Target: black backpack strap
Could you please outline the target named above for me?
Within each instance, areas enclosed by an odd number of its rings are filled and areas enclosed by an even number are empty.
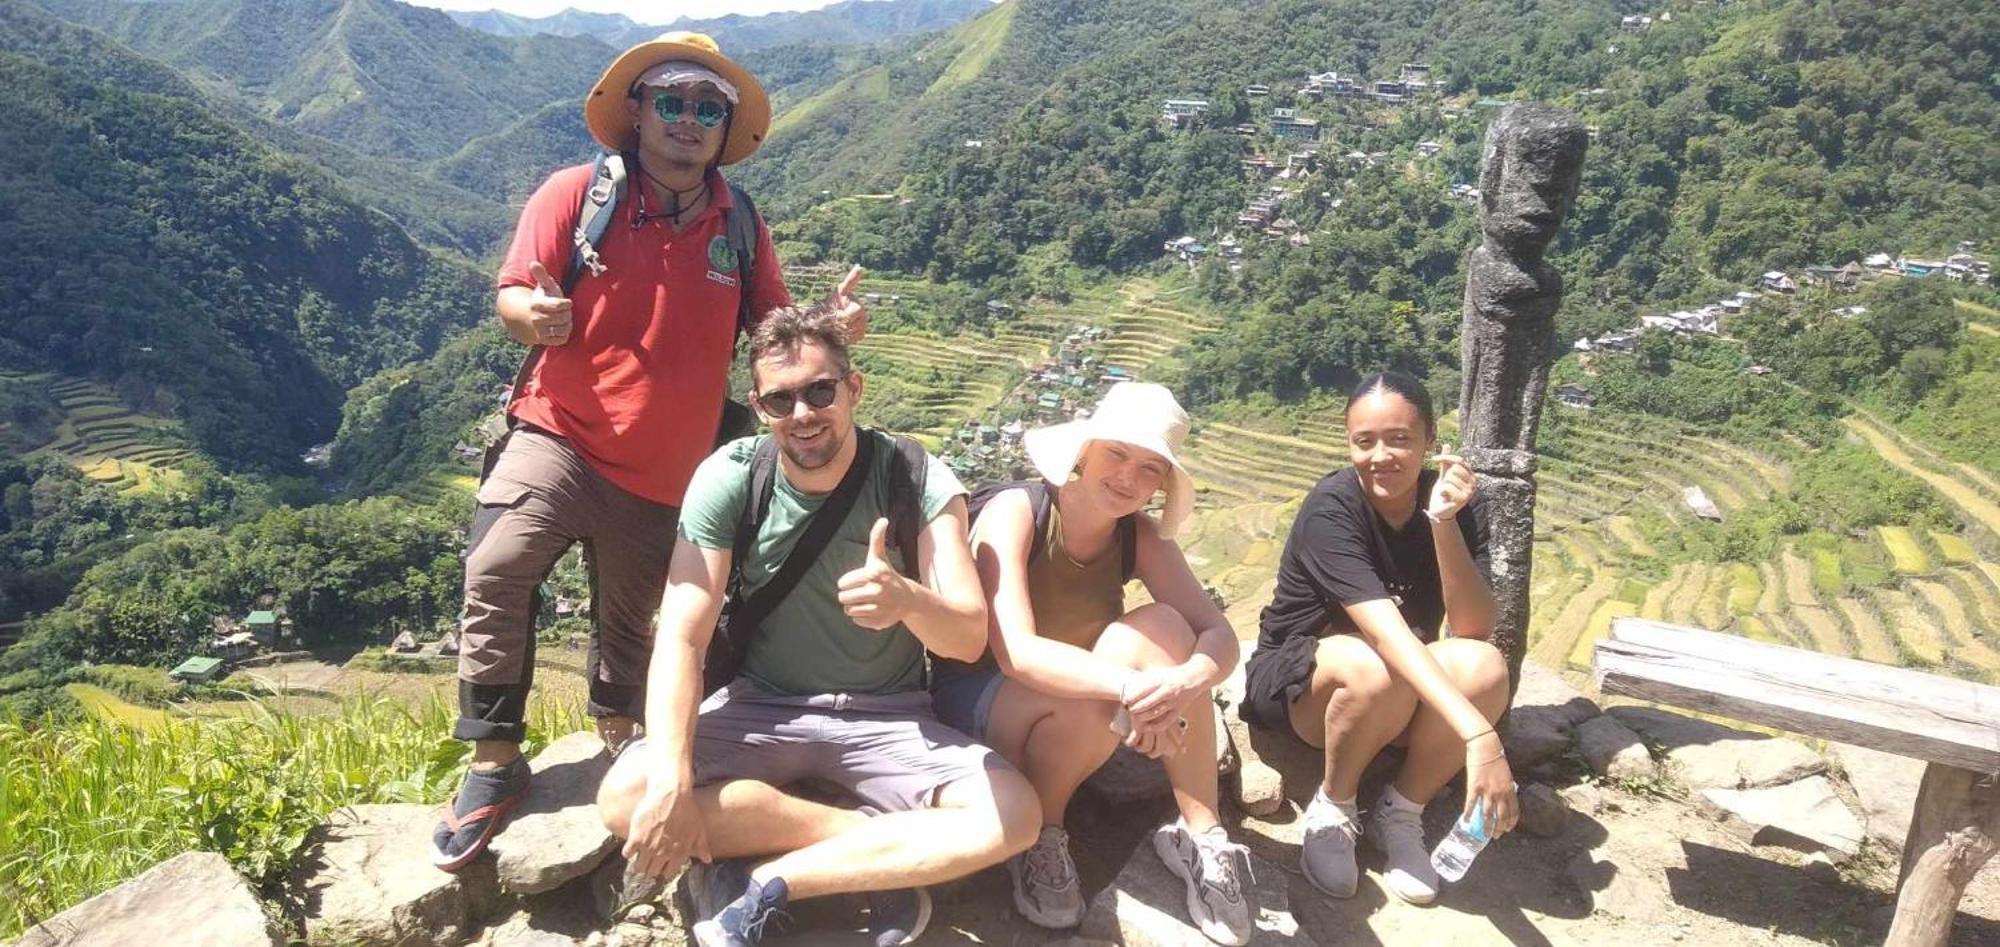
[[[752,456],[749,493],[739,515],[732,550],[732,564],[728,591],[732,599],[741,600],[741,567],[754,549],[756,534],[767,513],[774,490],[778,450],[775,437],[765,437],[758,441]]]
[[[874,443],[860,428],[855,429],[860,438],[852,464],[840,482],[819,509],[808,516],[805,531],[775,574],[732,611],[729,622],[732,628],[750,632],[794,589],[806,570],[817,560],[847,517],[872,468]],[[755,493],[758,479],[756,461],[753,457],[752,483],[753,495],[746,500],[746,508],[754,503],[769,504],[769,492],[760,499]],[[764,441],[772,445],[771,484],[776,474],[775,438]],[[763,511],[759,511],[757,522],[749,532],[752,546],[756,529],[761,527]],[[732,573],[740,584],[740,565],[732,562]],[[736,543],[744,544],[744,536],[740,528]]]
[[[896,453],[888,485],[888,512],[892,545],[902,550],[902,574],[914,581],[922,581],[918,537],[927,524],[923,516],[923,498],[929,470],[929,456],[922,444],[908,437],[898,435],[892,438]]]
[[[755,267],[760,219],[754,203],[746,192],[731,182],[728,186],[733,204],[725,213],[725,238],[737,261],[739,298],[737,329],[739,334],[747,334],[754,320],[750,311],[752,291],[752,276]]]

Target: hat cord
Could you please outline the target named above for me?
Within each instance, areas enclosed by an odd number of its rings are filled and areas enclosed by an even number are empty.
[[[667,194],[667,209],[658,213],[647,213],[643,208],[643,194],[640,207],[635,214],[633,226],[636,230],[650,220],[664,218],[679,227],[681,216],[690,211],[707,196],[710,187],[708,175],[704,173],[702,182],[698,186],[684,190],[678,190],[667,184],[640,163],[640,169],[645,176]],[[682,194],[693,195],[683,205]]]

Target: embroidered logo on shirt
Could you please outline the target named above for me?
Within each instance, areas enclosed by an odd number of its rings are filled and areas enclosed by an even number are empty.
[[[737,254],[729,245],[726,236],[718,235],[711,239],[708,248],[708,256],[711,266],[714,270],[727,272],[737,269]]]

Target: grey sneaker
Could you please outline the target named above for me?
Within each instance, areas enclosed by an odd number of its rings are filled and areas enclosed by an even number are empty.
[[[1251,931],[1251,912],[1242,885],[1242,875],[1247,872],[1249,855],[1246,847],[1230,842],[1220,825],[1197,835],[1177,820],[1156,830],[1153,836],[1154,847],[1167,867],[1185,882],[1188,916],[1207,938],[1217,943],[1234,947],[1248,944]]]
[[[1440,881],[1430,862],[1429,852],[1425,844],[1421,811],[1396,810],[1385,797],[1370,810],[1368,820],[1374,843],[1386,856],[1384,885],[1394,894],[1406,902],[1417,905],[1428,905],[1436,899]]]
[[[1043,827],[1034,847],[1006,862],[1011,879],[1014,904],[1023,917],[1040,927],[1052,929],[1071,928],[1081,922],[1085,908],[1075,864],[1068,850],[1068,833],[1059,826]]]
[[[1358,881],[1358,869],[1356,861],[1356,843],[1362,831],[1357,813],[1328,801],[1320,794],[1316,794],[1303,814],[1304,834],[1300,856],[1301,868],[1306,878],[1320,891],[1337,898],[1349,898],[1355,894]]]

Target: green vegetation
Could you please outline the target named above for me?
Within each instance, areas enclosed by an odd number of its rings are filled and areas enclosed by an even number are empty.
[[[156,83],[116,81],[143,65],[91,33],[54,23],[15,0],[0,4],[0,102],[11,128],[0,151],[0,187],[11,225],[0,229],[0,248],[18,263],[16,316],[0,329],[0,357],[9,368],[49,368],[108,384],[127,408],[177,418],[194,444],[227,466],[290,469],[301,450],[331,436],[345,389],[378,370],[423,357],[452,329],[478,320],[485,308],[487,279],[461,262],[421,248],[389,219],[356,203],[324,175],[257,143],[189,94]]]
[[[298,715],[271,709],[232,719],[199,719],[154,711],[116,721],[92,717],[55,727],[0,714],[0,892],[0,937],[13,937],[29,925],[117,883],[160,860],[188,850],[219,851],[256,884],[281,880],[312,828],[341,806],[387,802],[435,803],[451,791],[470,746],[448,737],[455,710],[436,700],[417,707],[389,699],[350,699],[329,715]],[[550,737],[583,728],[580,708],[560,708],[539,700],[530,708],[530,752]]]

